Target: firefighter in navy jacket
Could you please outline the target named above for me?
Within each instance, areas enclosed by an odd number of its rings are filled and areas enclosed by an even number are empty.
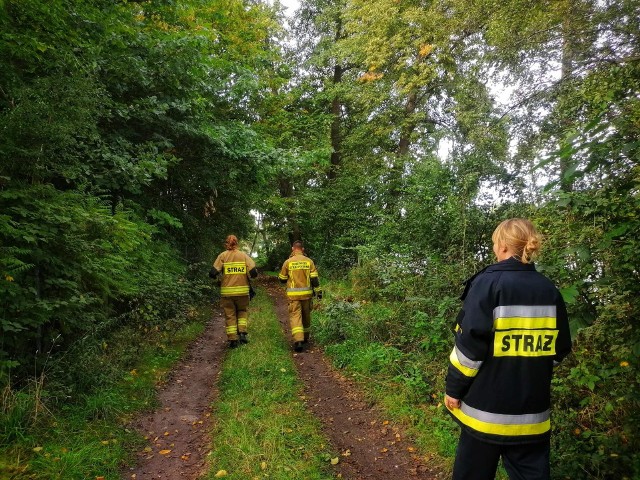
[[[455,346],[451,353],[446,382],[445,406],[462,429],[454,466],[454,480],[494,479],[500,456],[511,479],[549,479],[550,397],[552,370],[572,349],[566,308],[560,293],[550,280],[538,272],[530,261],[540,248],[539,236],[530,221],[522,219],[510,219],[501,223],[493,233],[494,252],[499,262],[486,268],[468,280],[462,297],[463,307],[456,321]]]

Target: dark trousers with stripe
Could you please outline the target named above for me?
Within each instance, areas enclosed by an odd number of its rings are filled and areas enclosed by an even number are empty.
[[[454,466],[453,480],[494,480],[499,460],[502,456],[503,464],[511,480],[550,480],[550,466],[549,462],[550,446],[549,440],[537,443],[517,445],[502,445],[487,443],[472,436],[463,429],[458,444]]]

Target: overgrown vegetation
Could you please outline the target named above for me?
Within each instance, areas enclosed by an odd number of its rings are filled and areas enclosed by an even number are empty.
[[[530,216],[547,237],[540,267],[561,289],[570,309],[576,351],[556,375],[555,475],[560,479],[639,476],[638,444],[640,364],[638,244],[640,200],[640,5],[630,0],[485,1],[303,0],[290,22],[276,8],[258,0],[150,2],[4,0],[0,6],[0,382],[20,409],[39,404],[29,386],[47,370],[42,407],[54,411],[76,392],[101,386],[74,369],[52,367],[101,349],[122,332],[161,327],[208,289],[198,284],[225,234],[238,234],[263,263],[279,268],[292,239],[303,238],[321,271],[352,282],[354,291],[327,307],[326,318],[345,318],[322,333],[340,365],[353,365],[374,379],[386,371],[392,383],[406,386],[411,402],[440,395],[441,370],[449,347],[448,324],[455,316],[460,281],[491,261],[490,233],[500,220],[513,216]]]
[[[324,346],[336,366],[352,372],[370,397],[385,408],[392,417],[406,425],[425,451],[437,451],[444,457],[453,457],[459,428],[444,411],[442,403],[448,354],[452,347],[452,322],[461,306],[451,285],[459,285],[460,272],[440,270],[433,265],[423,274],[412,278],[401,277],[394,279],[373,273],[377,268],[368,264],[353,270],[350,280],[324,284],[329,293],[315,316],[314,338]],[[635,478],[638,470],[636,401],[628,387],[637,383],[629,350],[622,347],[597,323],[590,327],[583,328],[576,334],[574,352],[556,371],[553,387],[553,427],[552,470],[555,478]],[[402,294],[382,294],[381,282],[388,291]],[[386,271],[385,264],[375,261],[376,267]],[[428,297],[416,295],[418,291],[429,291]],[[599,350],[596,345],[607,345],[611,350]],[[394,255],[386,261],[397,263],[398,256]],[[451,276],[451,281],[443,281],[442,275]]]
[[[202,332],[204,323],[210,314],[210,309],[204,308],[199,311],[191,310],[163,325],[146,322],[144,327],[128,326],[122,328],[98,344],[92,339],[70,350],[64,358],[51,356],[39,376],[28,381],[20,391],[5,385],[2,395],[0,422],[0,474],[3,478],[58,479],[103,477],[109,479],[120,479],[123,464],[134,461],[134,452],[141,448],[144,442],[138,433],[127,428],[133,415],[142,410],[148,410],[156,405],[157,387],[189,343]],[[144,328],[147,341],[141,345],[137,328]]]

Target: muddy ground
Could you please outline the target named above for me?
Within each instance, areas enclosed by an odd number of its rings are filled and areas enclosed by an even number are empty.
[[[428,460],[416,453],[416,448],[406,439],[403,431],[384,419],[384,415],[376,408],[367,403],[352,381],[342,375],[332,367],[319,347],[315,346],[312,340],[303,353],[293,354],[300,378],[304,382],[305,400],[308,410],[321,420],[323,432],[340,454],[340,463],[333,468],[346,480],[373,480],[434,479],[439,478],[435,469],[430,468]],[[288,338],[290,338],[287,301],[276,281],[264,285],[274,302],[278,318]]]
[[[227,345],[224,322],[217,311],[201,336],[191,344],[184,358],[169,376],[159,393],[160,407],[155,411],[136,421],[134,427],[148,439],[148,446],[138,454],[138,466],[124,471],[123,478],[140,480],[155,479],[171,480],[176,479],[197,479],[206,471],[206,457],[210,450],[211,412],[210,406],[217,396],[217,381]]]
[[[418,455],[415,448],[406,438],[402,429],[385,420],[383,414],[365,401],[353,382],[332,368],[320,348],[311,341],[305,351],[298,354],[292,353],[299,375],[304,384],[304,400],[310,413],[321,421],[323,433],[330,441],[334,450],[340,453],[339,462],[334,468],[336,477],[348,480],[403,480],[444,478],[430,466],[428,458]],[[138,465],[123,472],[123,478],[140,480],[155,479],[196,479],[206,472],[206,458],[210,450],[211,406],[218,394],[217,381],[226,348],[226,338],[223,326],[224,321],[216,310],[203,335],[191,345],[184,358],[172,373],[159,393],[160,406],[158,410],[136,421],[135,427],[150,441],[144,451],[138,453]],[[275,278],[260,282],[272,300],[285,335],[290,338],[286,297]]]

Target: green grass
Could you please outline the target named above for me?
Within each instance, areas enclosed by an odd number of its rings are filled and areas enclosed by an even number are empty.
[[[211,480],[220,469],[228,472],[227,478],[245,480],[263,478],[286,480],[297,479],[311,480],[332,478],[330,460],[333,455],[328,444],[321,434],[318,420],[306,410],[302,397],[302,389],[290,352],[290,346],[284,338],[271,303],[261,289],[250,305],[249,316],[249,331],[250,343],[228,353],[222,369],[219,387],[221,393],[214,405],[215,426],[213,436],[213,449],[209,458]]]
[[[315,313],[314,338],[324,345],[326,353],[336,367],[343,369],[358,385],[368,399],[381,408],[387,418],[402,426],[432,467],[437,467],[446,477],[451,475],[460,429],[443,408],[444,384],[450,347],[440,336],[440,332],[432,326],[434,318],[423,319],[423,315],[405,317],[407,309],[401,302],[361,301],[348,281],[326,281],[324,285],[325,296],[321,309]],[[496,480],[506,480],[507,476],[500,465]],[[401,329],[397,329],[398,317],[410,323]]]
[[[165,334],[154,337],[154,341],[139,349],[139,362],[134,370],[122,371],[119,381],[105,384],[94,391],[68,399],[68,403],[52,412],[44,410],[39,413],[39,418],[27,428],[19,427],[17,419],[7,420],[9,428],[14,428],[18,435],[12,435],[13,441],[0,447],[0,478],[19,479],[76,480],[92,479],[102,475],[106,479],[120,479],[120,468],[124,463],[133,459],[133,453],[145,443],[141,436],[124,427],[135,413],[153,408],[156,403],[156,385],[178,360],[188,344],[202,332],[206,314],[204,309],[195,321],[184,326],[172,335]],[[27,416],[33,416],[37,398],[43,398],[46,406],[47,384],[45,378],[42,391],[32,388],[28,391],[14,392],[5,391],[3,406],[8,416],[23,415],[22,424]],[[96,369],[95,375],[100,376],[100,364],[104,356],[118,357],[118,350],[115,346],[112,351],[103,352],[103,356],[94,358]],[[138,342],[142,345],[145,340],[134,337],[132,331],[131,342]]]
[[[328,281],[323,284],[326,297],[314,317],[315,339],[325,346],[325,351],[335,366],[342,369],[357,382],[359,387],[370,401],[382,408],[386,417],[403,426],[418,448],[421,454],[429,458],[432,465],[437,466],[445,473],[450,472],[459,433],[459,429],[440,404],[444,395],[444,377],[447,365],[447,355],[425,351],[421,344],[424,333],[412,330],[417,321],[405,315],[407,308],[399,303],[387,303],[380,301],[361,301],[349,283]],[[402,329],[396,329],[398,316],[406,322]],[[438,363],[433,360],[434,356],[443,359]],[[431,335],[433,341],[437,336]]]

